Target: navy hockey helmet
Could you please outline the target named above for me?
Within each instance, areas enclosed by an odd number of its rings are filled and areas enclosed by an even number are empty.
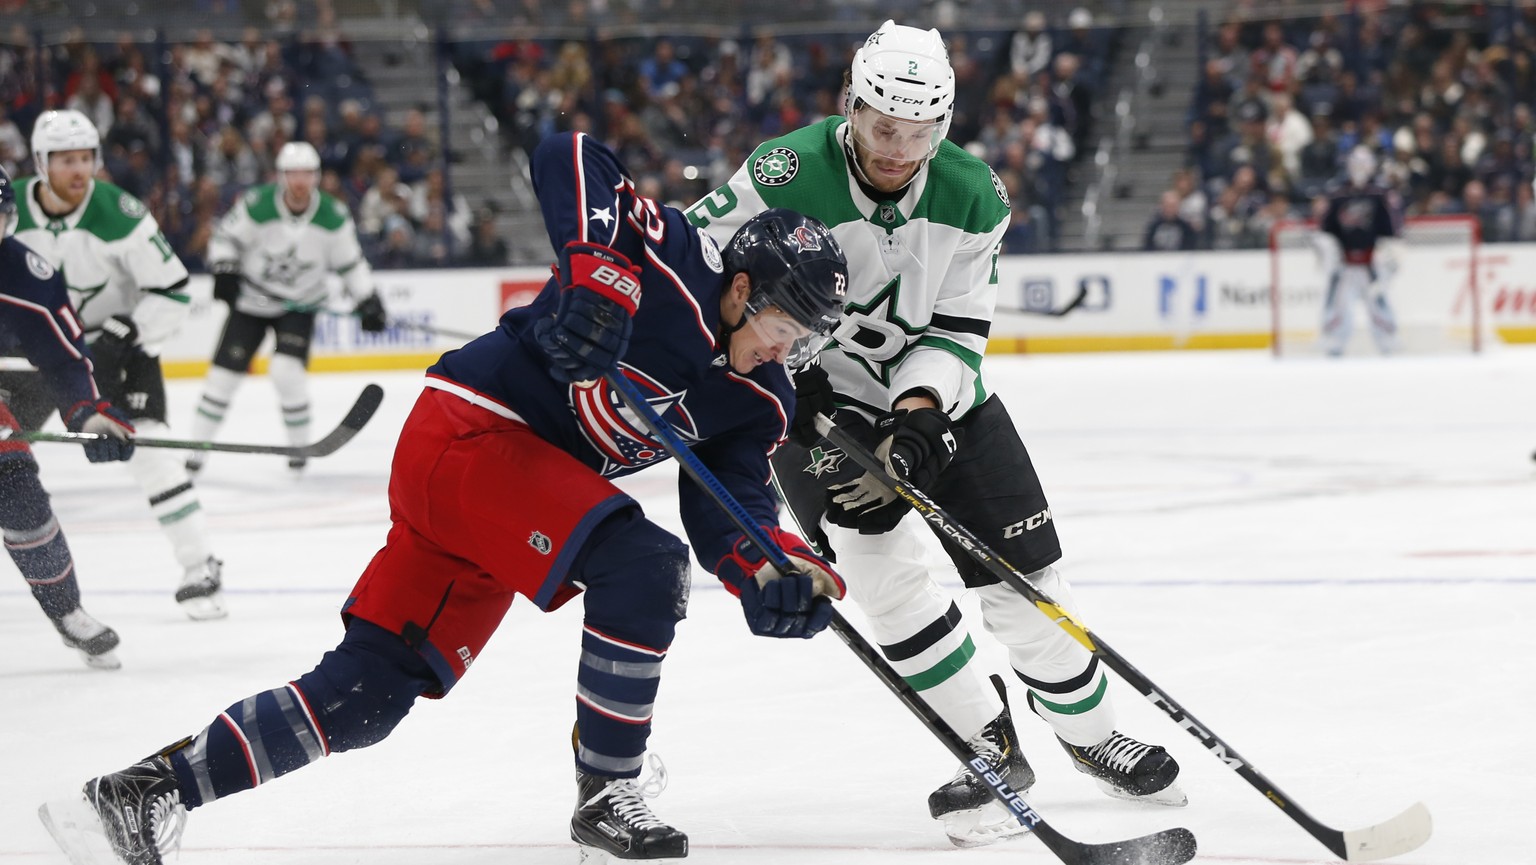
[[[10,236],[12,226],[17,208],[15,201],[15,192],[12,180],[2,163],[0,166],[0,237]]]
[[[823,345],[838,322],[847,293],[848,275],[846,256],[828,228],[819,220],[785,208],[771,208],[756,215],[741,226],[724,248],[723,257],[727,278],[744,271],[752,283],[745,311],[750,316],[774,305],[811,331],[812,338],[789,358],[790,365],[802,363]]]

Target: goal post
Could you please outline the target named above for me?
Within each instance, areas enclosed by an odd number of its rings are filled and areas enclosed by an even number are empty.
[[[1385,294],[1397,323],[1396,352],[1403,354],[1479,353],[1487,347],[1491,337],[1479,284],[1478,263],[1481,241],[1479,224],[1472,216],[1459,216],[1412,217],[1404,221],[1401,242],[1395,244],[1396,268]],[[1278,357],[1322,356],[1320,333],[1330,274],[1326,268],[1326,255],[1319,249],[1317,223],[1310,221],[1283,221],[1273,226],[1270,236],[1270,301],[1272,317],[1272,352]],[[1354,323],[1345,355],[1376,354],[1366,309],[1357,303],[1353,313]]]

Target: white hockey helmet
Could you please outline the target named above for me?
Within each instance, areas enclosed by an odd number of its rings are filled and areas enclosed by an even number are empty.
[[[311,170],[318,171],[321,166],[319,154],[311,144],[301,141],[292,141],[283,145],[278,152],[275,161],[275,167],[277,171],[282,172],[294,170]]]
[[[43,182],[47,183],[49,158],[52,153],[78,150],[91,150],[98,166],[101,162],[100,136],[97,129],[82,112],[71,109],[45,111],[35,122],[31,138],[31,145],[36,174]]]
[[[1371,150],[1366,145],[1358,145],[1351,150],[1346,162],[1346,171],[1350,181],[1356,186],[1366,186],[1376,174],[1377,166],[1377,161]]]
[[[936,29],[924,30],[887,21],[865,41],[852,60],[847,112],[851,122],[859,108],[867,106],[889,117],[924,129],[928,136],[928,157],[935,153],[946,136],[953,114],[955,95],[955,78],[942,37]]]

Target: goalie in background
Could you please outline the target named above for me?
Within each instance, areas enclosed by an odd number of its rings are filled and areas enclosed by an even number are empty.
[[[1342,356],[1348,347],[1353,327],[1354,311],[1357,301],[1365,306],[1373,340],[1381,353],[1388,356],[1396,349],[1397,325],[1387,294],[1400,257],[1401,225],[1388,190],[1372,185],[1377,166],[1376,158],[1366,146],[1357,146],[1347,158],[1348,185],[1331,196],[1314,239],[1328,281],[1320,337],[1323,349],[1330,357]]]
[[[388,327],[385,309],[373,286],[371,269],[362,252],[354,223],[345,204],[319,189],[320,157],[314,147],[302,141],[284,144],[276,156],[277,182],[251,187],[220,221],[209,243],[209,268],[214,278],[214,298],[230,307],[190,430],[194,440],[213,439],[267,331],[273,331],[275,345],[268,372],[276,390],[289,442],[297,447],[310,444],[310,404],[307,374],[315,317],[326,305],[333,276],[339,277],[348,297],[357,298],[353,312],[363,333],[380,333]],[[201,470],[207,455],[198,451],[185,462],[191,474]],[[307,463],[302,456],[289,459],[290,470],[300,473]]]

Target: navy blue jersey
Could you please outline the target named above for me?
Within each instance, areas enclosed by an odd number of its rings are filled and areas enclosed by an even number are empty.
[[[80,401],[95,402],[101,398],[94,381],[90,357],[83,338],[83,329],[72,306],[62,277],[44,258],[13,237],[0,239],[0,355],[22,355],[42,373],[56,399],[62,415]]]
[[[533,154],[531,172],[550,240],[557,251],[573,240],[610,245],[641,268],[642,295],[621,369],[688,443],[693,451],[759,524],[777,526],[777,503],[769,483],[769,456],[783,439],[793,410],[793,388],[782,365],[766,362],[744,376],[729,368],[721,335],[720,299],[727,282],[718,245],[679,211],[639,195],[616,156],[601,143],[579,132],[546,137]],[[534,338],[534,322],[555,312],[560,284],[552,278],[532,303],[503,314],[497,329],[442,357],[428,372],[434,383],[472,400],[489,399],[488,407],[506,406],[542,437],[606,477],[624,476],[668,457],[603,380],[588,388],[561,383],[549,374],[551,364]],[[680,479],[681,517],[700,563],[712,564],[726,554],[740,532],[684,474]]]
[[[1351,186],[1332,194],[1320,230],[1338,239],[1342,250],[1343,261],[1350,264],[1370,265],[1378,238],[1399,236],[1400,232],[1398,221],[1386,191],[1375,187],[1356,188]]]

